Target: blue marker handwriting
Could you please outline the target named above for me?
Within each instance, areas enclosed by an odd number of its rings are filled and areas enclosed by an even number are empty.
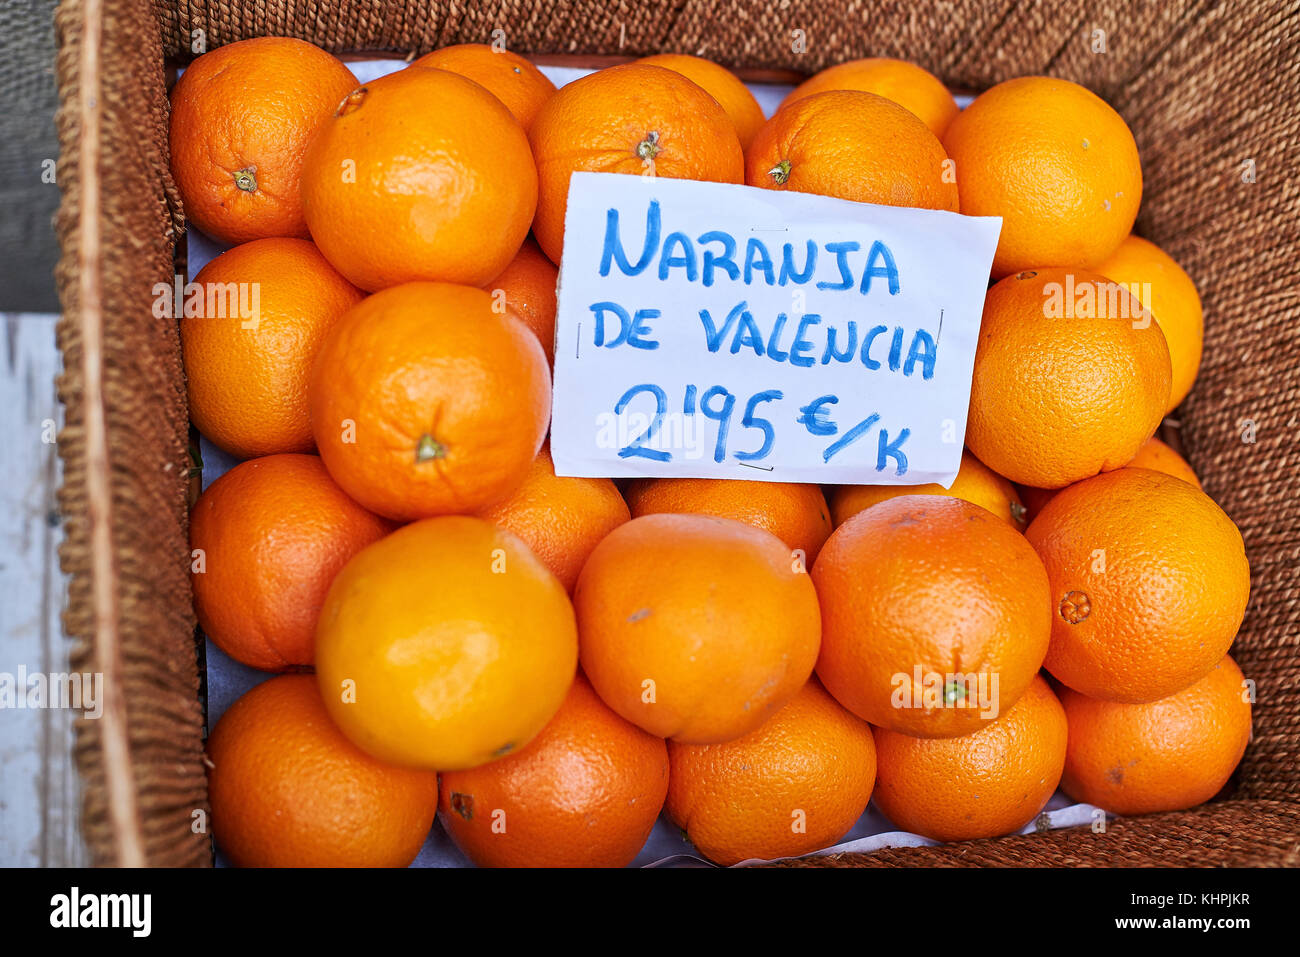
[[[831,439],[822,451],[822,460],[827,463],[874,432],[876,437],[874,467],[879,473],[891,468],[898,477],[908,472],[908,459],[903,447],[912,431],[905,427],[892,431],[880,423],[880,413],[872,412],[853,420],[842,432],[833,407],[841,401],[835,394],[823,394],[798,407],[797,416],[790,407],[782,390],[770,389],[752,393],[741,402],[737,395],[719,384],[703,389],[692,383],[685,387],[680,405],[675,410],[664,387],[646,381],[626,389],[612,408],[615,416],[636,415],[646,423],[643,430],[620,448],[617,455],[624,459],[638,458],[665,463],[673,461],[673,452],[661,446],[660,434],[669,416],[688,419],[700,416],[718,423],[711,457],[719,464],[730,458],[741,464],[754,464],[768,458],[776,444],[778,423],[788,421],[807,430],[810,434]]]
[[[890,296],[898,295],[902,288],[899,268],[889,247],[878,239],[867,246],[857,241],[783,243],[775,252],[758,236],[750,235],[742,241],[727,231],[714,229],[693,237],[677,230],[664,235],[659,201],[649,201],[639,250],[632,244],[633,259],[621,235],[619,210],[610,207],[606,215],[606,227],[598,274],[607,278],[615,268],[628,277],[648,273],[663,281],[683,279],[710,287],[724,277],[729,281],[770,286],[805,285],[813,282],[818,290],[854,290],[865,296],[877,289]]]

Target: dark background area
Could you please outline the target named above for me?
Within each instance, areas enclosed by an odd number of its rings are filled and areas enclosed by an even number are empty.
[[[45,169],[59,156],[54,116],[57,102],[54,68],[53,0],[0,0],[0,312],[58,312],[53,273],[58,254],[52,222],[59,200],[59,189]]]

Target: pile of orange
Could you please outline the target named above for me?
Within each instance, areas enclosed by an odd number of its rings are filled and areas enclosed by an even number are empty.
[[[256,308],[188,311],[179,324],[194,425],[240,462],[199,496],[191,517],[194,606],[205,633],[235,660],[276,675],[248,692],[217,722],[208,743],[215,840],[236,865],[407,865],[436,819],[471,861],[490,866],[624,866],[665,813],[703,855],[720,864],[805,854],[843,838],[872,799],[897,827],[945,841],[999,836],[1027,826],[1057,790],[1120,815],[1184,808],[1215,796],[1235,769],[1251,734],[1248,686],[1228,652],[1243,617],[1251,579],[1240,533],[1156,429],[1192,386],[1200,360],[1202,315],[1194,283],[1158,246],[1131,234],[1143,190],[1138,150],[1121,116],[1082,86],[1031,76],[994,86],[962,111],[940,81],[919,66],[881,58],[836,65],[796,88],[770,119],[735,74],[699,57],[671,54],[599,70],[558,89],[526,57],[480,45],[449,46],[362,86],[339,60],[300,40],[269,38],[234,43],[198,58],[173,87],[172,170],[190,222],[229,247],[200,273],[199,283],[257,292]],[[570,176],[575,170],[676,177],[1003,218],[976,354],[965,448],[952,486],[840,486],[666,478],[626,481],[558,476],[547,445],[558,277]]]

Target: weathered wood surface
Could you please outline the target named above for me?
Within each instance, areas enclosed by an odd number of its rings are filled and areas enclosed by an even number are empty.
[[[67,592],[57,555],[61,532],[56,500],[60,469],[54,440],[61,418],[53,381],[61,366],[55,343],[54,315],[0,313],[0,676],[26,673],[61,674],[68,671],[68,647],[59,623]],[[79,794],[72,758],[73,720],[80,712],[50,708],[33,709],[0,707],[0,866],[84,866],[88,860],[78,832]]]

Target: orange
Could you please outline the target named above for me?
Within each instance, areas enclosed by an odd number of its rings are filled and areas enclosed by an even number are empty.
[[[723,108],[734,126],[742,149],[746,149],[765,120],[762,109],[753,95],[741,80],[728,69],[705,58],[684,54],[666,53],[643,58],[638,62],[668,69],[681,74],[694,82],[712,96]]]
[[[1167,405],[1171,372],[1164,336],[1155,324],[1133,321],[1141,308],[1125,290],[1096,273],[1043,268],[1012,275],[992,286],[986,297],[974,364],[966,444],[983,463],[1014,482],[1041,488],[1057,488],[1128,463],[1159,425]]]
[[[244,462],[219,477],[200,495],[191,513],[190,532],[192,583],[196,615],[204,632],[227,654],[246,665],[268,671],[279,671],[313,664],[317,616],[334,575],[354,554],[391,531],[394,525],[356,504],[331,480],[318,456],[280,453]]]
[[[1250,588],[1250,572],[1241,534],[1231,520],[1204,492],[1182,480],[1149,469],[1125,468],[1081,482],[1059,492],[1032,522],[1025,536],[1041,557],[1051,583],[1052,639],[1044,666],[1065,685],[1093,697],[1133,703],[1151,701],[1179,692],[1205,675],[1226,653],[1240,627]]]
[[[725,742],[753,730],[795,694],[811,673],[819,644],[820,618],[813,584],[784,544],[772,534],[737,521],[700,515],[657,514],[638,517],[614,530],[591,552],[573,595],[580,633],[582,668],[606,704],[629,721],[658,736],[698,744]]]
[[[1175,408],[1188,394],[1196,378],[1201,359],[1204,326],[1201,301],[1194,282],[1170,256],[1153,243],[1135,235],[1129,235],[1114,252],[1096,267],[1096,271],[1125,287],[1148,308],[1164,334],[1169,348],[1172,368],[1172,382],[1168,410]]]
[[[969,452],[963,451],[958,473],[950,488],[946,489],[936,483],[911,486],[838,486],[833,489],[830,500],[833,520],[836,527],[843,524],[849,517],[873,505],[899,496],[921,494],[951,496],[979,505],[1001,518],[1013,527],[1023,530],[1026,522],[1024,505],[1011,483],[985,466]]]
[[[390,763],[449,771],[475,767],[523,748],[555,714],[568,691],[576,668],[577,638],[572,607],[560,583],[516,536],[478,518],[447,515],[410,524],[356,554],[335,577],[322,610],[317,633],[317,675],[328,711],[346,735],[366,752]]]
[[[1202,679],[1176,694],[1146,703],[1121,703],[1094,699],[1065,688],[1061,698],[1069,724],[1069,739],[1062,787],[1071,797],[1117,814],[1131,815],[1186,809],[1209,800],[1224,787],[1243,755],[1251,736],[1251,705],[1245,677],[1231,657],[1224,656]]]
[[[795,88],[783,101],[782,107],[814,94],[834,90],[854,90],[876,94],[896,103],[913,113],[938,137],[942,137],[949,124],[959,111],[956,101],[939,79],[920,66],[901,60],[880,57],[849,61],[822,70]]]
[[[310,241],[288,238],[267,238],[234,247],[209,262],[194,279],[203,297],[179,322],[191,422],[216,445],[241,459],[281,452],[309,452],[314,446],[307,404],[307,382],[313,359],[327,330],[350,308],[362,300],[363,294],[337,273]]]
[[[512,311],[537,337],[545,352],[549,365],[553,367],[558,273],[556,266],[544,255],[533,240],[529,238],[525,240],[517,255],[496,278],[485,284],[484,288],[494,295],[494,308]]]
[[[971,733],[1008,710],[1024,693],[1042,663],[1051,633],[1048,580],[1040,560],[1021,534],[983,507],[952,497],[924,495],[894,498],[854,515],[830,536],[811,572],[821,604],[823,631],[817,673],[826,687],[846,708],[878,727],[924,737],[949,737]]]
[[[560,264],[570,176],[577,171],[620,173],[730,183],[743,181],[743,154],[734,126],[722,106],[705,90],[681,74],[662,67],[633,63],[598,70],[563,87],[543,107],[531,128],[530,139],[537,166],[539,193],[533,231],[539,246],[554,263]]]
[[[579,673],[558,712],[535,739],[523,750],[473,770],[444,773],[439,807],[442,824],[459,848],[479,867],[624,867],[633,860],[647,839],[663,805],[669,782],[668,754],[664,741],[630,724],[607,708],[583,676]]]
[[[519,536],[556,576],[568,592],[572,591],[587,557],[600,541],[615,528],[631,519],[629,510],[613,481],[603,478],[557,477],[548,446],[543,446],[526,473],[522,484],[505,500],[478,512],[479,517],[495,523]]]
[[[263,37],[234,42],[204,54],[187,67],[172,87],[169,145],[171,167],[187,220],[220,242],[232,245],[260,238],[281,236],[308,238],[300,194],[300,180],[305,149],[315,131],[358,84],[352,72],[335,57],[305,41],[286,37]]]
[[[881,729],[876,730],[879,776],[875,799],[877,807],[899,828],[942,842],[995,837],[1019,830],[1039,813],[1056,790],[1066,758],[1067,724],[1063,707],[1042,677],[1036,675],[1021,698],[994,722],[966,736],[941,739],[924,739]]]
[[[399,520],[474,510],[500,500],[517,488],[545,438],[550,413],[550,380],[544,354],[534,335],[513,315],[494,313],[490,295],[480,289],[441,283],[410,283],[375,294],[351,310],[332,328],[319,349],[309,383],[311,422],[320,453],[333,478],[353,497],[372,510]]]
[[[772,533],[790,548],[801,552],[805,567],[810,567],[831,531],[831,523],[825,499],[820,486],[809,484],[684,478],[680,479],[637,479],[628,484],[625,493],[633,517],[656,513],[696,513],[737,520]]]
[[[1201,483],[1189,464],[1176,452],[1156,436],[1152,436],[1140,447],[1136,456],[1127,463],[1127,467],[1149,469],[1167,474],[1201,488]],[[1031,522],[1060,489],[1042,489],[1021,485],[1019,492],[1026,506],[1027,520]]]
[[[497,97],[509,110],[526,133],[541,107],[556,91],[554,84],[529,60],[513,52],[484,44],[454,44],[432,52],[414,61],[413,66],[435,68],[458,74],[479,84]]]
[[[405,867],[415,859],[431,827],[438,799],[437,774],[385,765],[354,747],[330,720],[311,675],[284,675],[267,680],[245,693],[221,717],[207,742],[209,796],[215,842],[235,866],[246,867]]]
[[[910,111],[874,93],[835,90],[808,96],[782,107],[758,132],[746,153],[745,181],[749,186],[820,194],[858,202],[958,211],[958,189],[942,145],[928,127]]]
[[[304,214],[312,236],[330,262],[354,284],[371,291],[413,280],[439,280],[480,286],[499,274],[516,254],[529,229],[537,201],[536,171],[523,129],[502,102],[477,83],[447,71],[414,66],[372,81],[353,92],[325,122],[312,140],[303,161],[302,192]]]
[[[1113,253],[1132,228],[1142,197],[1142,174],[1136,142],[1123,119],[1104,101],[1082,86],[1057,78],[1033,76],[1007,80],[983,93],[951,122],[943,137],[943,144],[956,166],[962,214],[1003,217],[1002,228],[992,270],[994,278],[1041,267],[1095,267]]]
[[[1143,444],[1134,458],[1128,463],[1128,467],[1143,468],[1161,472],[1183,480],[1199,489],[1201,484],[1193,469],[1182,457],[1169,446],[1154,435]]]
[[[668,747],[671,768],[667,811],[699,851],[715,863],[729,866],[751,858],[769,859],[798,856],[832,845],[854,825],[868,804],[876,777],[876,754],[871,727],[839,706],[813,678],[765,723],[740,738],[721,744],[693,745],[670,741]]]

